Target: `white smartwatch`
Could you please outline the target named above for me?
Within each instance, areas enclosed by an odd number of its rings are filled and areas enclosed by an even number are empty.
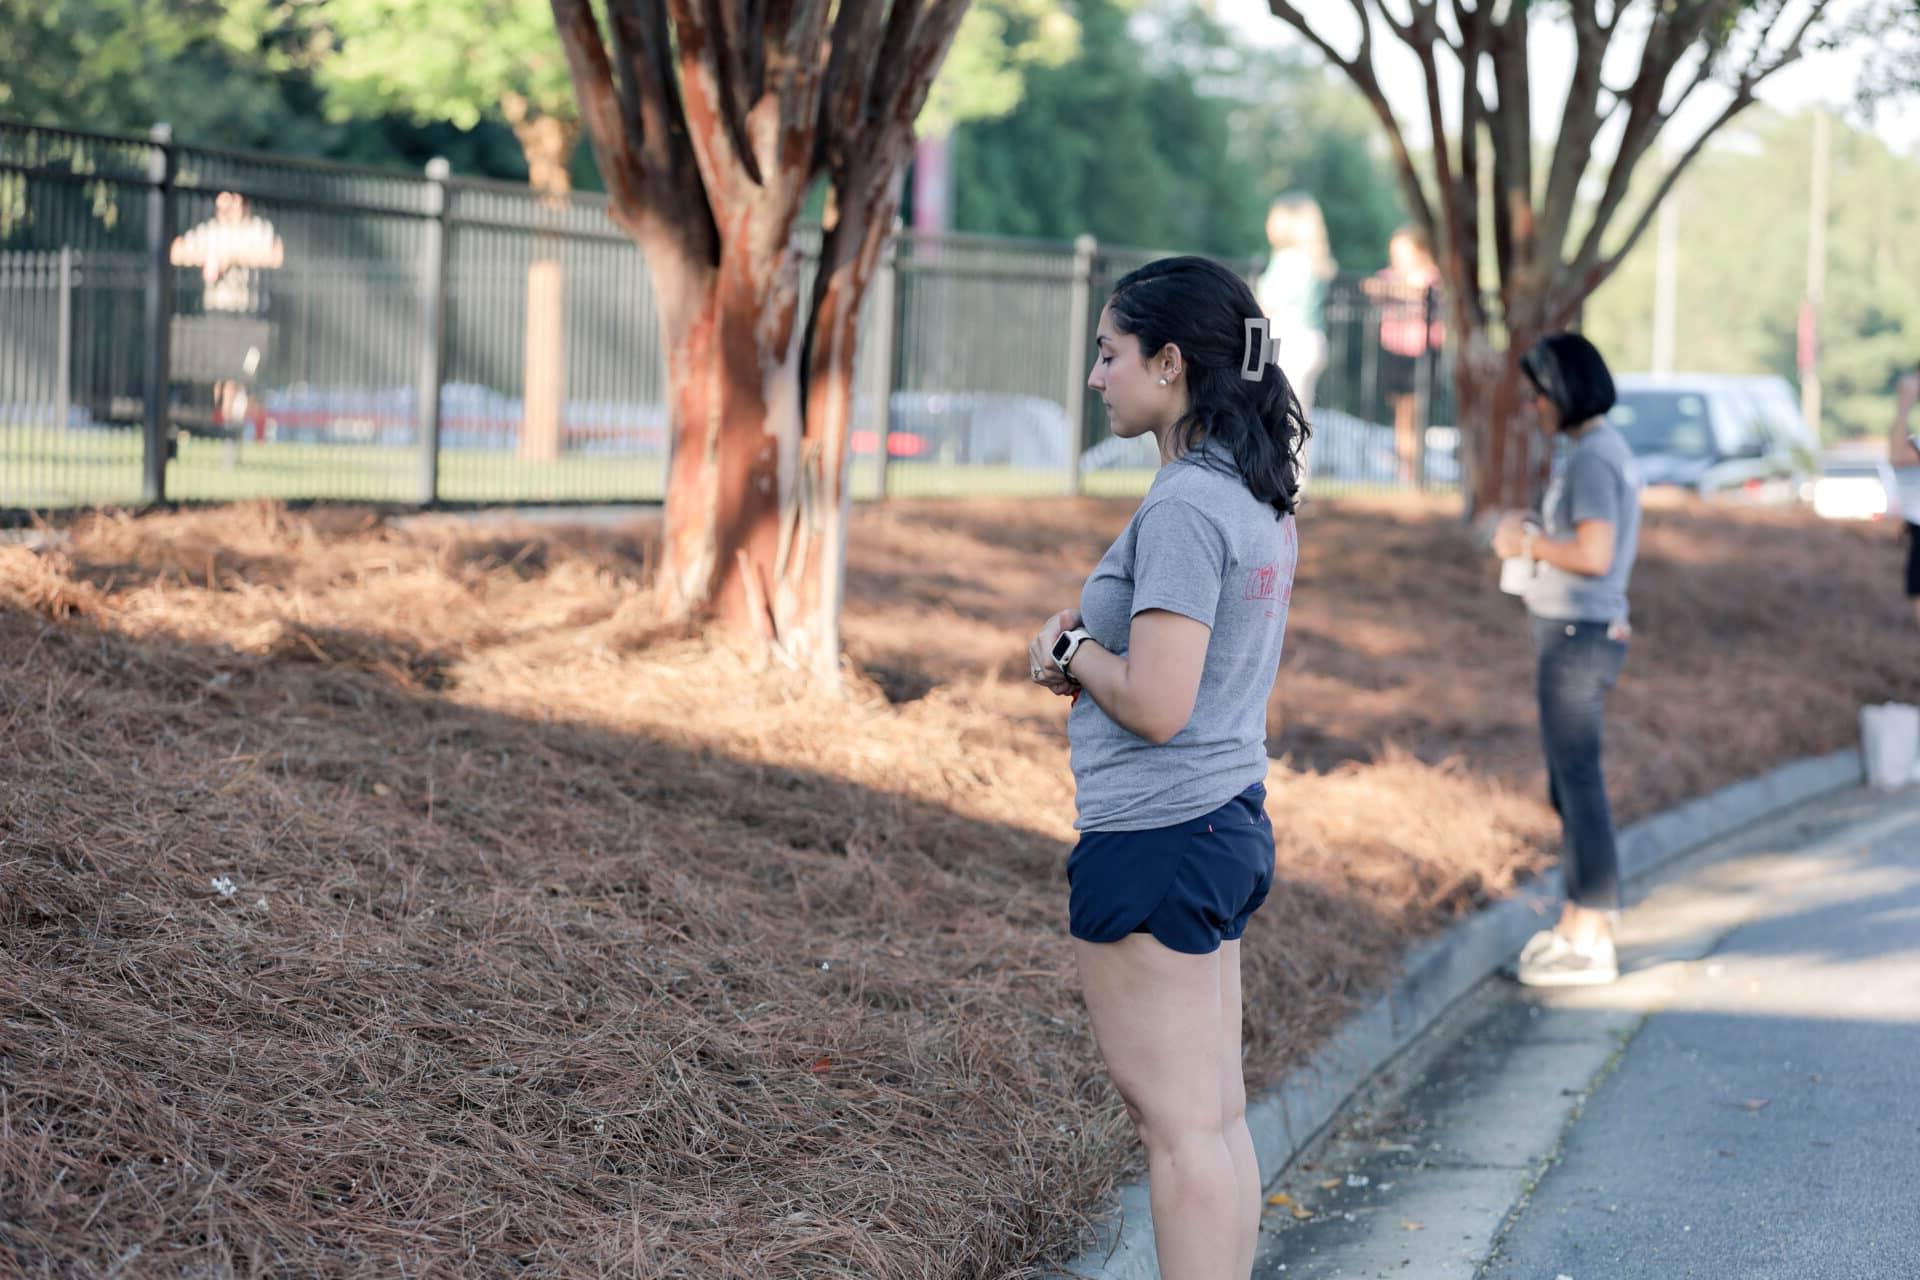
[[[1055,640],[1050,655],[1056,666],[1066,675],[1071,676],[1070,664],[1079,647],[1092,638],[1089,632],[1083,628],[1076,628],[1061,633]]]

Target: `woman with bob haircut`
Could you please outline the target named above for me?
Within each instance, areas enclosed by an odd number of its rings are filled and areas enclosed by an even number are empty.
[[[1116,437],[1154,436],[1162,462],[1145,499],[1085,583],[1078,606],[1053,616],[1028,647],[1032,680],[1074,701],[1067,717],[1080,839],[1067,864],[1069,925],[1093,1030],[1105,1063],[1147,1150],[1156,1252],[1163,1280],[1245,1280],[1252,1270],[1263,1187],[1244,1113],[1240,938],[1271,887],[1276,851],[1265,799],[1267,707],[1279,663],[1297,556],[1294,514],[1306,421],[1273,352],[1260,306],[1240,276],[1205,258],[1158,259],[1120,279],[1100,315],[1089,387],[1100,395]]]
[[[1542,431],[1562,438],[1538,526],[1518,513],[1503,517],[1493,538],[1496,555],[1521,558],[1531,569],[1523,591],[1538,659],[1537,692],[1551,800],[1563,823],[1565,903],[1556,926],[1533,935],[1520,954],[1516,976],[1528,986],[1564,986],[1609,983],[1619,976],[1612,927],[1620,906],[1618,854],[1602,764],[1602,728],[1605,697],[1620,675],[1630,634],[1627,588],[1637,551],[1641,484],[1633,456],[1622,434],[1604,417],[1616,400],[1612,378],[1600,353],[1585,338],[1569,332],[1545,335],[1522,355],[1520,367],[1535,391],[1534,404]]]

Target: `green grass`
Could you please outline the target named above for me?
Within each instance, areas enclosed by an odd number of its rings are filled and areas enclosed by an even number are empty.
[[[229,501],[260,498],[416,503],[422,495],[421,454],[412,448],[240,441],[182,437],[166,475],[167,497],[181,501]],[[0,428],[0,507],[42,509],[67,506],[133,504],[141,499],[142,442],[139,431],[61,432],[35,427]],[[552,462],[528,462],[498,451],[442,450],[439,467],[439,497],[449,502],[657,501],[664,489],[664,467],[659,460],[610,456],[568,456]]]
[[[165,476],[168,498],[181,501],[234,501],[254,498],[307,499],[409,503],[421,498],[420,454],[411,448],[217,440],[183,435]],[[141,498],[142,441],[139,431],[62,432],[39,426],[0,427],[0,507],[38,509],[136,504]],[[500,451],[442,450],[439,474],[439,497],[448,502],[658,502],[664,491],[664,466],[658,459],[574,455],[536,464]],[[896,461],[888,470],[888,492],[899,497],[1060,496],[1069,492],[1065,470]],[[1083,492],[1101,497],[1144,494],[1152,471],[1101,471],[1086,476]],[[855,500],[878,496],[877,466],[865,458],[854,465],[849,482]]]
[[[319,445],[182,437],[166,476],[167,496],[176,501],[235,501],[258,498],[416,503],[422,495],[420,454],[414,449],[365,445]],[[0,508],[46,509],[137,504],[141,497],[141,435],[137,430],[62,432],[39,426],[0,426]],[[609,455],[570,455],[551,462],[528,462],[501,451],[442,450],[438,489],[442,501],[463,503],[656,502],[664,494],[664,465],[660,460]],[[1065,470],[895,461],[888,469],[888,492],[895,497],[1058,497],[1069,493]],[[1149,469],[1091,471],[1082,477],[1081,492],[1094,497],[1137,497],[1146,493],[1155,473]],[[849,482],[855,501],[878,497],[877,466],[864,459],[854,465]],[[1384,486],[1326,484],[1314,487],[1317,497],[1389,489]]]

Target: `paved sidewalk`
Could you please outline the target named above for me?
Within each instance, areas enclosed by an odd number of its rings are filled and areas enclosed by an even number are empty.
[[[1653,877],[1622,922],[1623,981],[1608,989],[1538,994],[1496,980],[1480,987],[1402,1056],[1278,1182],[1256,1280],[1410,1277],[1420,1280],[1750,1280],[1920,1276],[1920,864],[1920,795],[1875,796],[1858,790],[1811,803],[1687,858]]]

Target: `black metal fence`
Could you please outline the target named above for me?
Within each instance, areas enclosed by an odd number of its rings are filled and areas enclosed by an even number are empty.
[[[665,355],[644,260],[595,194],[551,200],[514,185],[337,165],[182,146],[166,136],[118,137],[0,123],[0,508],[27,509],[266,497],[432,504],[659,500],[668,448]],[[1097,245],[900,234],[867,300],[853,421],[854,495],[1143,491],[1154,459],[1106,438],[1100,406],[1084,392],[1096,312],[1117,278],[1156,254]],[[1450,482],[1451,449],[1447,430],[1441,356],[1418,362],[1423,454],[1412,477],[1395,461],[1391,411],[1382,393],[1379,302],[1354,280],[1335,281],[1325,309],[1329,354],[1316,405],[1315,487]]]

